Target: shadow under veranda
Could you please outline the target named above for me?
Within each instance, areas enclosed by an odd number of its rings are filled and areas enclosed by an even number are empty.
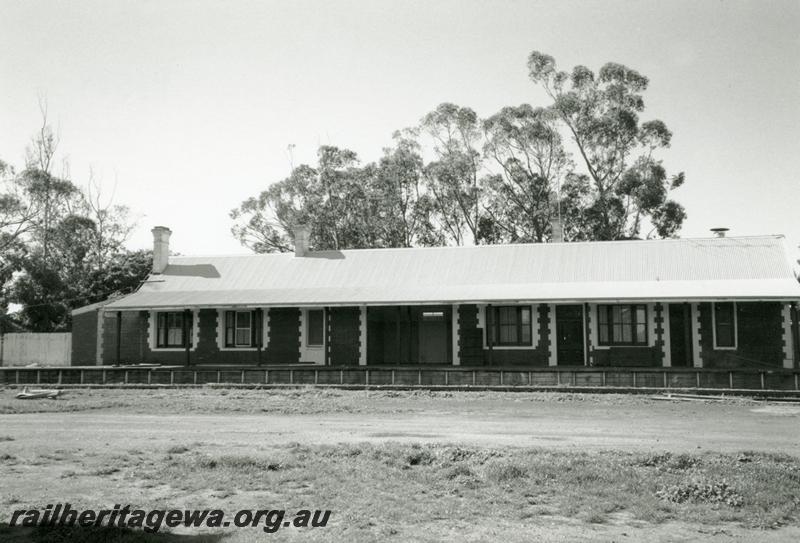
[[[139,530],[115,527],[80,527],[76,526],[32,527],[9,526],[0,524],[0,541],[7,543],[65,543],[70,542],[93,543],[220,543],[227,536],[224,534],[197,534],[149,533]]]

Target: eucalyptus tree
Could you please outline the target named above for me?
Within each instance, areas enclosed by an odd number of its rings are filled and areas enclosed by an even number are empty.
[[[555,217],[561,218],[562,207],[559,196],[561,187],[571,166],[570,158],[564,148],[558,128],[558,116],[553,110],[524,104],[516,107],[511,106],[503,108],[483,122],[486,139],[483,151],[500,172],[483,178],[486,218],[482,232],[490,242],[543,242],[550,238],[550,220]]]
[[[604,240],[638,237],[647,221],[658,236],[665,237],[675,235],[687,214],[682,206],[669,198],[669,192],[684,182],[683,172],[670,177],[655,153],[670,146],[672,134],[664,122],[657,120],[641,121],[640,115],[645,109],[643,94],[649,83],[648,78],[621,64],[607,62],[596,74],[587,67],[577,65],[571,72],[559,71],[553,57],[534,50],[528,58],[529,77],[544,89],[553,102],[551,106],[565,126],[576,148],[586,176],[577,180],[589,183],[581,189],[588,204],[581,212],[585,224],[581,237]]]

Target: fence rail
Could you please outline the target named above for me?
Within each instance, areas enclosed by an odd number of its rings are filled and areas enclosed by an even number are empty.
[[[71,357],[71,333],[9,333],[0,335],[0,366],[23,366],[35,363],[50,366],[69,366]]]
[[[581,389],[671,389],[779,391],[800,391],[800,370],[755,371],[750,370],[588,368],[565,369],[473,368],[407,368],[276,366],[272,367],[109,367],[67,368],[51,367],[29,368],[0,368],[0,385],[37,385],[88,386],[92,385],[187,386],[214,384],[249,385],[301,385],[367,387],[388,387],[526,389],[576,388]]]

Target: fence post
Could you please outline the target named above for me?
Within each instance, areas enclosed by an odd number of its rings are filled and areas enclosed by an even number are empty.
[[[663,373],[663,388],[668,388],[668,384],[667,373],[665,370]]]
[[[174,385],[174,370],[170,370],[170,385]]]
[[[418,370],[418,385],[422,385],[422,374],[421,370],[422,369]]]
[[[500,385],[503,386],[504,384],[504,373],[501,369],[499,373],[500,379]]]
[[[734,388],[733,379],[733,372],[731,371],[729,371],[729,388],[732,389]]]
[[[765,374],[764,372],[760,372],[761,390],[765,389]]]
[[[369,385],[369,369],[365,370],[365,385]]]
[[[315,369],[314,372],[314,384],[317,385],[318,383],[318,373],[319,375],[318,369]]]
[[[294,370],[290,369],[289,374],[289,384],[294,384],[293,377],[293,371]]]
[[[445,371],[445,385],[448,386],[449,384],[449,372]]]
[[[244,384],[245,382],[245,371],[243,368],[241,371],[241,384]]]
[[[340,381],[340,385],[343,385],[343,370],[341,370],[339,371]]]
[[[472,370],[472,385],[475,386],[476,386],[476,371],[474,370]]]
[[[106,375],[106,371],[107,370],[103,369],[101,375],[101,381],[104,386],[107,382]]]
[[[57,384],[60,385],[62,384],[62,370],[59,369],[58,371],[58,375]]]
[[[124,373],[124,384],[128,385],[128,370],[125,370]]]
[[[632,385],[635,389],[637,385],[636,375],[637,375],[635,371],[633,371],[632,374]]]
[[[700,378],[700,373],[698,370],[696,373],[696,388],[699,389],[701,385]]]
[[[42,371],[38,370],[36,372],[36,381],[37,385],[41,384],[41,372]]]
[[[395,385],[395,369],[391,370],[391,384],[394,385]]]

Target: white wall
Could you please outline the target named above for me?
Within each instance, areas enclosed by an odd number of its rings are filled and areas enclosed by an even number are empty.
[[[41,366],[69,366],[71,357],[71,333],[9,333],[2,336],[2,345],[0,349],[0,366],[24,366],[35,363]]]

